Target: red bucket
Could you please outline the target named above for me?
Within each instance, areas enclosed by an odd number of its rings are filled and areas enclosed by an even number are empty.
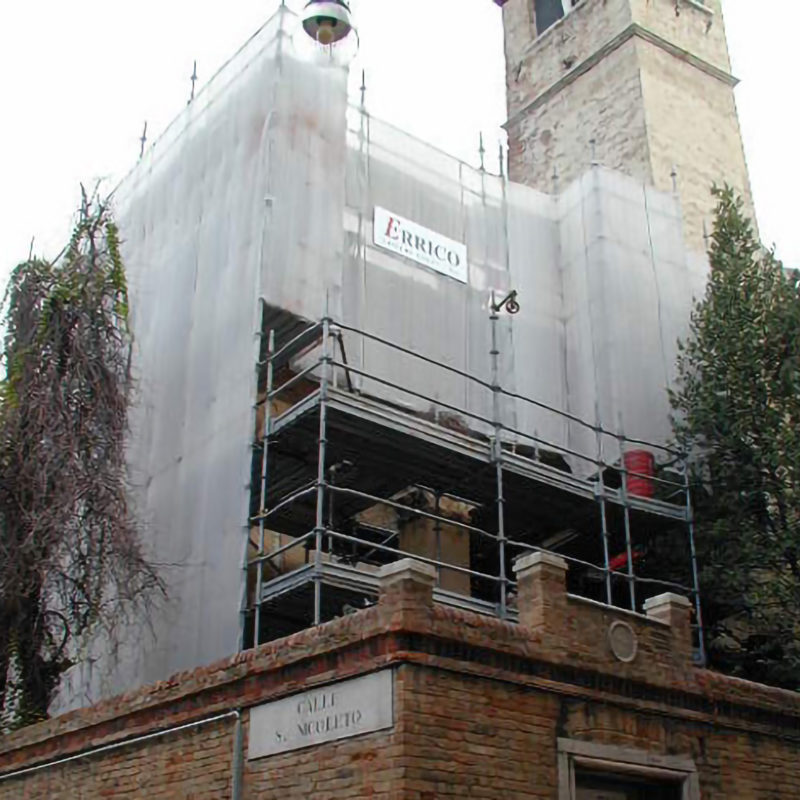
[[[654,485],[655,457],[651,452],[643,450],[636,450],[625,453],[624,462],[627,473],[626,478],[626,487],[629,495],[650,498],[654,496]]]

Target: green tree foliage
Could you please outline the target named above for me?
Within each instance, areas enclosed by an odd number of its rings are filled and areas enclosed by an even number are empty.
[[[56,264],[35,258],[18,265],[11,277],[5,300],[5,339],[3,352],[6,374],[0,397],[0,722],[8,730],[44,716],[63,673],[80,656],[91,637],[99,636],[110,649],[132,614],[138,617],[162,588],[156,572],[143,555],[137,526],[129,505],[124,447],[131,385],[129,364],[130,340],[127,322],[127,291],[117,229],[107,206],[85,195],[70,243]]]
[[[751,223],[743,216],[741,200],[728,187],[713,190],[718,202],[710,255],[711,271],[706,294],[692,312],[690,338],[682,344],[678,362],[678,386],[672,397],[677,438],[694,459],[698,557],[711,663],[741,676],[798,689],[800,685],[800,295],[797,273],[786,272],[772,252],[765,252],[756,240]]]

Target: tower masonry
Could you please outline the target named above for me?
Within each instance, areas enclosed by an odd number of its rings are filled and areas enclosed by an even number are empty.
[[[728,182],[742,194],[749,214],[755,216],[733,89],[738,81],[732,76],[720,0],[506,0],[503,4],[508,99],[509,169],[511,179],[551,192],[555,175],[563,185],[596,163],[623,172],[667,192],[676,187],[682,203],[687,244],[692,249],[703,249],[703,232],[713,210],[712,183]]]

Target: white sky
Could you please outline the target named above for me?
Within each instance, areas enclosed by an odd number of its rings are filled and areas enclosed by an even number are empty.
[[[193,59],[197,59],[202,84],[274,10],[278,0],[230,0],[226,4],[181,0],[24,0],[0,0],[0,87],[3,113],[0,122],[0,284],[4,284],[9,270],[27,256],[31,237],[36,236],[35,252],[53,256],[68,233],[70,216],[77,204],[79,183],[105,178],[109,189],[135,162],[144,119],[152,140],[187,103]],[[354,5],[363,42],[358,65],[367,67],[368,103],[371,112],[475,164],[479,131],[486,133],[488,167],[496,169],[496,147],[505,113],[501,10],[490,0],[358,0]],[[795,197],[800,180],[796,38],[800,23],[800,3],[790,0],[725,0],[727,30],[735,73],[743,82],[736,91],[762,239],[775,245],[787,266],[800,267],[800,228]]]

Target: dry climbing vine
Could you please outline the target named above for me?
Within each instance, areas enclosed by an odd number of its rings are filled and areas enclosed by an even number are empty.
[[[0,397],[0,698],[3,712],[0,725],[9,730],[44,716],[60,680],[88,639],[99,634],[110,648],[118,640],[128,620],[146,614],[162,583],[143,553],[138,527],[129,502],[125,449],[131,386],[127,288],[116,225],[107,204],[84,193],[75,228],[67,248],[56,263],[31,258],[14,269],[6,294],[4,358],[6,374]]]

